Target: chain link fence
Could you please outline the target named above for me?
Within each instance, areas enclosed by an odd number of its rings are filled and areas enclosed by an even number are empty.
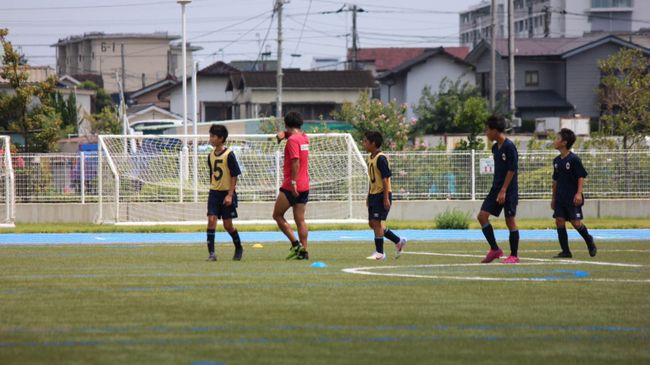
[[[456,200],[483,199],[490,189],[492,180],[491,167],[491,153],[484,151],[433,152],[429,151],[387,152],[392,172],[393,195],[395,200],[430,200],[451,199]],[[68,154],[59,153],[39,154],[16,154],[12,156],[15,175],[16,203],[98,202],[97,181],[97,154],[93,152]],[[580,156],[589,175],[585,183],[585,195],[589,198],[650,198],[650,151],[606,152],[579,152]],[[557,152],[527,152],[519,154],[519,189],[520,199],[549,199],[551,194],[553,166],[552,162]],[[332,171],[332,173],[347,173],[347,171]]]

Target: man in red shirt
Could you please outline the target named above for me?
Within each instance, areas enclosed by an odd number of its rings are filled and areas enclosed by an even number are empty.
[[[284,179],[274,207],[273,218],[282,232],[286,235],[292,245],[287,259],[309,260],[307,249],[308,230],[305,220],[306,205],[308,201],[309,189],[308,163],[309,157],[309,138],[301,129],[303,122],[302,116],[295,112],[290,112],[285,115],[285,131],[278,132],[277,137],[278,142],[287,139],[284,151]],[[291,227],[283,216],[289,207],[293,207],[293,216],[296,223],[299,239],[297,240]]]

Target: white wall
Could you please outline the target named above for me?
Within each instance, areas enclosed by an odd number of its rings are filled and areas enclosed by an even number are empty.
[[[467,82],[473,85],[475,84],[475,75],[473,70],[468,66],[456,63],[446,56],[434,56],[425,62],[415,66],[409,71],[406,77],[406,84],[404,97],[403,101],[398,99],[398,102],[404,102],[408,104],[407,117],[410,118],[414,116],[413,110],[413,106],[417,104],[422,93],[423,88],[427,85],[431,86],[432,92],[437,92],[441,82],[445,77],[451,81],[455,81],[460,78],[462,82]],[[395,85],[391,90],[391,94],[396,89]]]
[[[201,108],[201,103],[208,102],[232,102],[233,97],[231,92],[226,92],[228,76],[218,77],[215,76],[205,77],[198,76],[197,90],[199,102],[199,108]],[[180,85],[170,92],[170,111],[182,116],[183,112],[182,93],[182,86]],[[188,104],[188,120],[191,120],[193,115],[193,98],[191,78],[187,82]],[[203,115],[199,115],[200,121],[203,121]]]

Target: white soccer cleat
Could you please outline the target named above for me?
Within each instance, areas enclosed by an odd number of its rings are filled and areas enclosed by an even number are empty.
[[[386,259],[386,255],[383,253],[374,252],[372,255],[367,257],[367,259],[372,260],[384,260]]]
[[[405,246],[407,242],[407,239],[405,238],[401,238],[399,242],[395,245],[396,250],[396,254],[395,259],[399,258],[400,256],[404,251],[403,251]]]

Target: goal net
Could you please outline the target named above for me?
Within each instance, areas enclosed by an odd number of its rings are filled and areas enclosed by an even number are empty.
[[[12,160],[10,148],[10,136],[0,136],[0,209],[0,227],[4,226],[8,226],[10,227],[14,225],[15,203],[14,175],[12,165]]]
[[[99,221],[105,223],[130,224],[194,224],[206,222],[207,200],[210,179],[207,158],[212,149],[208,135],[156,135],[124,136],[106,135],[99,137],[98,173],[99,205]],[[348,222],[366,219],[365,199],[367,192],[366,164],[350,134],[310,134],[310,156],[309,161],[310,189],[307,220],[313,222]],[[230,135],[225,143],[235,154],[242,172],[237,184],[239,223],[271,222],[274,203],[283,178],[283,150],[286,142],[277,143],[274,135]],[[292,218],[289,210],[286,217]]]

